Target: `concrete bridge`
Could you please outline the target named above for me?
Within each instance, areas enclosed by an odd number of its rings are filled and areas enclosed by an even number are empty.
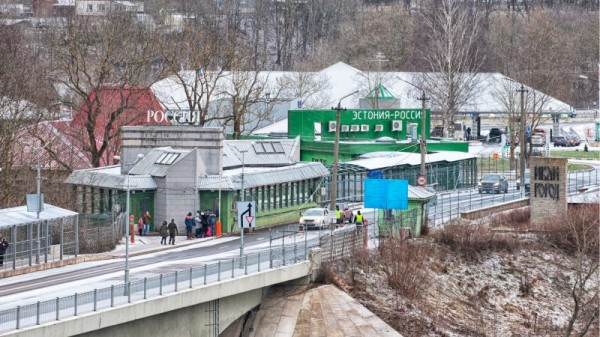
[[[8,336],[30,337],[37,336],[53,337],[74,336],[138,336],[142,337],[159,336],[219,336],[220,332],[260,304],[270,286],[292,282],[309,282],[320,266],[320,254],[311,254],[309,260],[227,280],[195,288],[187,289],[162,296],[69,318],[62,320],[12,331],[1,335]]]

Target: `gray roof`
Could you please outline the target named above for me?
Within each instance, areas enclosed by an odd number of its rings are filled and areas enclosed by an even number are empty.
[[[418,187],[410,185],[408,187],[408,199],[411,200],[427,200],[432,198],[436,195],[435,194],[423,188]]]
[[[341,163],[339,167],[350,166],[359,167],[366,170],[372,170],[405,165],[415,166],[420,165],[420,154],[416,153],[396,152],[374,152],[359,156],[359,159],[358,159]],[[445,151],[432,153],[426,155],[426,163],[449,162],[464,160],[476,158],[475,155],[461,152]]]
[[[169,169],[174,165],[175,165],[192,151],[186,150],[176,150],[169,147],[154,148],[140,160],[136,164],[130,171],[130,174],[137,175],[148,175],[152,176],[165,177]]]
[[[291,166],[267,168],[263,167],[244,167],[244,188],[251,188],[255,187],[317,178],[321,178],[330,175],[328,170],[322,163],[314,162],[309,163],[299,163]],[[223,190],[241,190],[242,184],[242,168],[224,171],[222,176],[214,175],[199,178],[198,185],[198,190],[217,190],[220,188]]]
[[[224,142],[223,152],[224,150],[223,165],[224,169],[233,168],[242,166],[242,160],[245,166],[259,166],[268,167],[294,165],[294,152],[299,150],[296,144],[297,140],[280,139],[272,140],[229,140]],[[278,151],[267,152],[263,152],[261,147],[264,142],[265,145],[272,144],[276,147]],[[257,152],[258,149],[262,152]]]
[[[31,223],[39,221],[58,219],[68,217],[77,216],[79,213],[48,204],[44,204],[44,210],[40,212],[39,219],[37,219],[37,212],[27,212],[27,206],[22,206],[4,209],[0,209],[0,228]]]
[[[69,184],[89,186],[103,188],[126,190],[127,179],[127,175],[121,175],[121,170],[119,165],[115,166],[110,166],[106,167],[75,171],[71,173],[65,182]],[[131,190],[157,190],[157,185],[151,175],[129,175],[129,186]]]

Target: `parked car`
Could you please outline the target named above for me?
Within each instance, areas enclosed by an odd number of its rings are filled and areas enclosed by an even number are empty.
[[[566,134],[565,137],[567,140],[567,146],[574,147],[574,146],[578,146],[580,143],[580,141],[578,137],[574,135],[570,134]]]
[[[478,184],[478,191],[480,194],[484,192],[494,193],[498,193],[502,192],[507,193],[508,189],[508,181],[504,175],[500,174],[485,174]]]
[[[437,127],[436,125],[432,131],[431,130],[430,136],[433,137],[443,137],[443,126],[439,125]]]
[[[526,171],[524,175],[524,190],[526,195],[529,195],[530,191],[530,172],[528,171]],[[520,179],[518,179],[516,185],[516,189],[519,190],[520,190]]]
[[[300,229],[304,230],[305,226],[307,229],[316,228],[324,228],[329,226],[329,213],[328,209],[324,208],[310,208],[305,211],[299,220]]]
[[[545,145],[545,138],[543,138],[543,135],[539,134],[534,134],[533,136],[532,134],[531,140],[532,146],[537,147],[535,146],[539,147]]]
[[[562,135],[559,135],[554,137],[554,146],[557,147],[564,147],[568,146],[568,141],[566,137]]]
[[[502,130],[499,128],[491,128],[488,134],[488,139],[487,137],[488,142],[500,142],[501,140]]]

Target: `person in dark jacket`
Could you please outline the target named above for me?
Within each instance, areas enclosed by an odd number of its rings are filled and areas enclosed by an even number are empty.
[[[161,239],[161,245],[167,245],[167,236],[169,235],[169,231],[167,221],[163,221],[162,225],[159,231],[160,234],[162,238]]]
[[[186,235],[188,240],[191,240],[193,237],[193,228],[195,225],[195,221],[193,215],[192,217],[192,212],[188,212],[187,217],[186,215],[185,221]]]
[[[9,246],[9,244],[5,237],[0,236],[0,266],[4,265],[3,264],[4,259],[4,255]]]
[[[175,235],[179,233],[178,232],[177,226],[174,221],[174,219],[173,218],[169,224],[168,223],[169,240],[169,244],[175,245]]]
[[[206,237],[207,231],[207,229],[209,225],[209,210],[206,210],[202,213],[201,218],[201,222],[202,226],[201,235],[202,238]]]

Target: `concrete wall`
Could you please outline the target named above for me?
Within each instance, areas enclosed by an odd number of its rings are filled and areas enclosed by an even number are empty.
[[[222,152],[224,135],[223,128],[217,127],[177,126],[126,126],[122,128],[122,151],[121,155],[122,163],[122,173],[126,173],[132,167],[126,163],[134,163],[139,153],[146,154],[155,147],[171,147],[177,149],[198,149],[202,161],[207,174],[218,174],[222,166]]]
[[[264,292],[272,285],[305,278],[313,273],[313,269],[317,267],[318,259],[311,256],[311,260],[289,266],[269,270],[192,289],[188,289],[175,293],[134,303],[49,323],[10,332],[3,334],[7,336],[32,337],[42,336],[49,337],[78,336],[123,336],[134,337],[171,336],[215,336],[207,331],[205,325],[209,322],[206,317],[207,302],[219,299],[219,319],[220,329],[223,330],[242,315],[259,304]]]
[[[568,160],[565,158],[532,157],[530,164],[530,183],[531,189],[530,194],[531,216],[531,222],[535,224],[543,224],[550,219],[566,214],[567,210],[567,183],[568,179],[567,172],[567,164]]]
[[[507,202],[473,210],[467,211],[460,212],[461,218],[472,220],[478,219],[500,212],[508,210],[528,206],[530,203],[530,199],[519,199],[512,201]]]
[[[170,168],[165,179],[165,186],[164,190],[157,190],[156,194],[164,194],[166,199],[164,204],[159,207],[164,207],[167,220],[173,218],[178,226],[179,233],[185,233],[184,219],[188,212],[192,212],[193,216],[199,208],[199,198],[196,185],[198,180],[196,166],[198,151],[192,151],[184,158]]]

